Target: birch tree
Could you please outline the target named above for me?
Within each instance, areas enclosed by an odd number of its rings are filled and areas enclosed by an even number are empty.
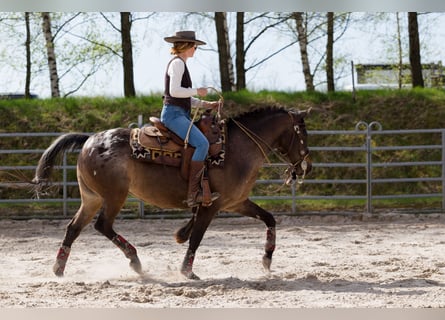
[[[314,91],[315,89],[313,80],[313,76],[311,72],[311,67],[309,62],[308,49],[307,51],[308,41],[307,26],[305,25],[303,16],[304,12],[294,12],[293,17],[295,21],[298,38],[298,41],[300,49],[301,60],[303,73],[305,81],[307,91]]]
[[[59,76],[57,70],[56,55],[55,53],[54,40],[51,28],[51,20],[49,12],[41,12],[42,22],[42,29],[45,39],[46,50],[47,56],[47,60],[49,71],[50,81],[51,95],[53,98],[60,97],[59,84]]]
[[[402,45],[401,28],[400,14],[398,11],[396,14],[397,33],[397,37],[398,57],[398,84],[398,88],[401,89],[403,84],[403,80],[402,82],[403,76],[403,49]]]
[[[334,12],[327,12],[327,34],[326,57],[326,67],[327,89],[329,93],[335,91],[334,74],[334,55],[333,51],[334,43]]]

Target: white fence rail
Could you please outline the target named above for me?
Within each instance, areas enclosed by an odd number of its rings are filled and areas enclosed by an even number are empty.
[[[312,158],[316,159],[333,152],[355,153],[357,162],[333,162],[313,161],[313,172],[305,180],[305,185],[312,185],[309,191],[301,190],[294,184],[286,195],[270,195],[252,194],[250,199],[261,201],[286,200],[291,203],[291,213],[303,213],[298,207],[299,202],[304,201],[360,200],[366,202],[363,211],[369,213],[374,213],[374,202],[380,200],[405,198],[409,200],[422,198],[437,199],[440,204],[434,208],[424,208],[436,212],[445,212],[445,129],[393,130],[382,130],[382,126],[377,122],[367,123],[359,121],[354,130],[341,130],[309,131],[309,140],[316,136],[323,136],[327,137],[344,136],[350,137],[355,142],[350,145],[314,145],[309,141]],[[9,139],[17,139],[20,146],[14,149],[3,149],[0,143],[0,173],[34,172],[37,162],[44,150],[40,149],[25,148],[27,139],[34,138],[54,139],[62,133],[0,133],[0,142]],[[30,193],[28,197],[3,197],[1,191],[16,186],[16,182],[0,182],[0,205],[4,208],[15,204],[20,205],[44,203],[54,203],[62,205],[60,217],[70,217],[69,203],[79,203],[80,199],[69,194],[68,189],[77,187],[76,179],[69,179],[75,169],[75,160],[69,161],[69,155],[64,154],[62,164],[56,167],[61,173],[61,178],[53,183],[60,188],[60,193],[55,197],[43,199],[34,199]],[[435,144],[415,145],[410,144],[402,145],[395,145],[385,144],[385,140],[380,137],[400,135],[404,137],[415,135],[437,136]],[[414,188],[410,191],[398,192],[394,194],[379,194],[375,189],[380,185],[392,183],[402,185],[417,183],[429,185],[421,192]],[[346,175],[342,179],[317,176],[317,168],[332,170],[360,170],[364,173],[357,177],[351,178]],[[26,154],[35,154],[35,163],[29,163],[18,165],[10,162],[8,158],[14,155],[19,157]],[[391,170],[391,168],[406,168],[407,174],[395,176],[382,178],[375,171],[382,170]],[[334,190],[343,185],[354,185],[361,186],[363,193],[343,194]],[[146,211],[143,202],[129,196],[128,203],[137,202],[138,217],[148,217],[152,214]],[[282,179],[270,179],[268,180],[257,180],[257,185],[284,184]],[[317,189],[316,185],[321,184],[330,185],[333,191],[328,194],[321,194],[321,188]],[[379,161],[381,154],[389,152],[394,154],[390,161]],[[411,156],[408,160],[399,158],[399,153],[404,151]],[[264,167],[284,167],[283,163],[274,163]],[[427,166],[430,170],[416,170]],[[425,175],[424,171],[434,174]],[[30,215],[29,211],[24,216]]]

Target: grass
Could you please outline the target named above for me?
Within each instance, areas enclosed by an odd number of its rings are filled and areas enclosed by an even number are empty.
[[[288,108],[301,110],[312,108],[312,112],[306,120],[307,130],[353,130],[358,121],[372,122],[377,121],[381,123],[384,130],[399,129],[431,129],[442,128],[445,117],[445,90],[435,89],[414,89],[406,90],[357,91],[355,101],[350,92],[321,93],[260,91],[256,93],[247,91],[224,93],[224,115],[231,116],[264,106],[284,106]],[[28,100],[0,100],[0,132],[94,132],[116,127],[125,127],[137,121],[139,113],[143,115],[143,121],[148,122],[149,116],[159,116],[162,108],[162,98],[159,94],[128,99],[99,97],[93,98],[42,99]],[[348,200],[324,201],[298,200],[297,210],[364,210],[366,203],[362,201]],[[362,185],[350,185],[315,184],[302,187],[298,192],[302,195],[316,194],[320,195],[339,194],[363,195],[365,190]],[[440,135],[406,135],[376,136],[373,141],[376,145],[431,144],[442,144]],[[438,176],[437,168],[424,166],[410,169],[404,168],[376,169],[375,173],[379,178],[418,175],[423,176]],[[440,192],[441,186],[433,183],[426,184],[406,184],[403,191],[397,185],[387,184],[376,187],[378,194],[395,194],[403,192]],[[38,148],[45,149],[49,144],[51,139],[32,138],[5,138],[0,140],[0,149]],[[430,198],[387,201],[374,200],[375,208],[415,207],[420,209],[424,207],[436,207],[439,200]],[[313,135],[309,137],[309,146],[350,145],[359,145],[363,143],[358,137]],[[311,176],[320,179],[334,179],[342,177],[353,179],[363,179],[364,170],[360,168],[340,170],[332,170],[328,168],[318,168]],[[361,162],[363,155],[358,153],[338,152],[314,152],[312,155],[315,162]],[[409,151],[377,152],[373,156],[377,162],[385,163],[398,159],[409,161],[418,158],[426,160],[424,155]],[[1,165],[35,165],[38,160],[35,155],[2,155]],[[290,211],[291,201],[281,200],[279,201],[257,201],[269,211]],[[29,194],[16,194],[20,191],[0,189],[0,198],[29,197]],[[273,195],[276,186],[269,187],[260,185],[255,187],[255,195]],[[262,170],[259,179],[278,179],[281,172]],[[439,150],[427,154],[435,161],[440,161],[441,157]],[[205,99],[209,100],[217,100],[218,96],[214,93]],[[74,172],[70,172],[70,178],[75,179]],[[287,195],[286,190],[279,195]]]

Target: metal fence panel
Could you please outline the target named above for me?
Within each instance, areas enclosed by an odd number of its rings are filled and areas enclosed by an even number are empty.
[[[331,145],[327,146],[310,146],[311,153],[348,152],[359,153],[363,155],[363,162],[313,162],[314,170],[310,177],[306,177],[305,184],[349,184],[364,185],[366,189],[366,194],[334,194],[330,195],[314,194],[299,194],[295,184],[291,188],[290,195],[265,195],[252,194],[251,199],[264,201],[281,200],[292,201],[292,214],[297,212],[297,201],[302,200],[366,200],[366,206],[364,212],[373,213],[373,201],[381,199],[420,198],[437,197],[441,198],[440,212],[445,212],[445,129],[405,130],[382,130],[381,124],[377,122],[366,123],[361,120],[353,130],[344,130],[308,131],[309,136],[317,136],[321,135],[330,136],[358,136],[363,144],[358,146]],[[68,163],[67,154],[63,155],[62,165],[55,167],[63,172],[61,181],[55,181],[55,185],[61,188],[61,195],[56,198],[41,199],[25,198],[16,199],[6,198],[0,199],[0,205],[15,204],[44,203],[60,203],[62,207],[62,217],[68,217],[68,203],[79,203],[81,199],[68,196],[68,187],[78,186],[76,181],[69,181],[68,173],[76,169],[75,163]],[[441,134],[441,144],[411,145],[396,146],[392,145],[375,145],[373,139],[379,136],[390,135],[409,135],[425,134]],[[373,188],[379,184],[390,183],[404,184],[413,182],[440,183],[440,192],[422,193],[388,194],[375,194]],[[391,178],[380,178],[374,176],[373,171],[379,169],[402,167],[417,167],[429,166],[436,167],[441,174],[433,177],[406,177],[402,176]],[[398,151],[406,151],[409,150],[424,151],[423,155],[434,150],[441,151],[441,160],[431,160],[420,158],[412,159],[412,161],[403,161],[396,159],[391,162],[381,163],[373,159],[373,155],[379,152]],[[317,168],[347,169],[354,168],[361,168],[365,170],[365,176],[355,179],[348,178],[340,179],[317,179]],[[0,161],[0,172],[35,171],[37,162],[17,165]],[[0,155],[14,155],[35,154],[37,159],[43,153],[43,149],[16,148],[18,149],[0,149]],[[23,137],[56,137],[62,134],[53,132],[43,133],[22,133],[0,133],[0,139]],[[147,217],[143,202],[130,196],[127,202],[132,203],[136,202],[138,206],[138,216]],[[257,185],[283,184],[283,179],[258,179]],[[280,163],[264,164],[264,168],[284,168],[287,164]],[[11,188],[20,183],[14,182],[0,182],[0,188]]]

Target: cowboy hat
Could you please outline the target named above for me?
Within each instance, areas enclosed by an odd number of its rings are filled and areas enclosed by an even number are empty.
[[[203,45],[207,44],[203,41],[195,39],[195,32],[193,31],[177,31],[174,36],[166,37],[164,39],[165,41],[170,43],[181,42],[193,42],[197,44],[198,45]]]

